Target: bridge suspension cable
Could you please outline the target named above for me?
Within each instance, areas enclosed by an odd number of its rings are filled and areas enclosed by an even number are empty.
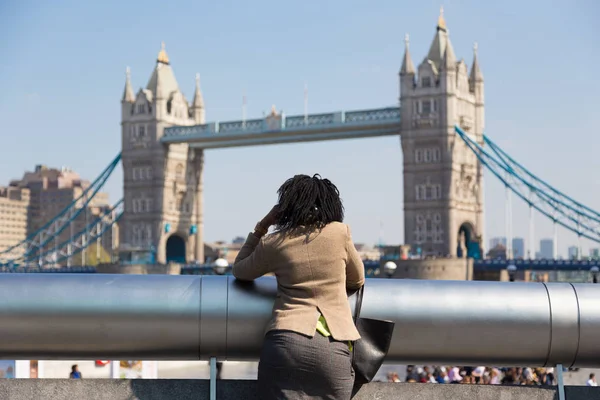
[[[0,265],[10,264],[21,259],[29,259],[35,257],[40,257],[46,247],[53,241],[57,241],[59,236],[83,211],[87,209],[90,203],[104,185],[115,169],[121,159],[121,154],[118,154],[111,162],[81,195],[74,200],[54,217],[40,228],[31,234],[24,240],[0,252]],[[74,237],[71,231],[70,238]]]
[[[51,249],[46,249],[43,253],[34,255],[27,257],[23,256],[19,258],[11,260],[15,268],[20,264],[29,264],[36,263],[40,265],[56,264],[83,251],[90,246],[93,242],[101,237],[112,225],[118,221],[123,212],[123,199],[120,199],[111,207],[105,210],[76,234],[70,236],[70,238],[56,245]]]
[[[576,201],[536,176],[512,158],[484,134],[482,143],[455,125],[455,131],[468,147],[478,158],[482,164],[486,167],[508,188],[526,203],[547,217],[556,225],[560,225],[582,237],[600,244],[600,213]],[[485,148],[484,144],[490,146],[490,152]]]

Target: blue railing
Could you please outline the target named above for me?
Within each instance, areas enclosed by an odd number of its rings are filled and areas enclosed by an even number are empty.
[[[277,131],[310,129],[328,127],[347,126],[357,126],[377,124],[400,124],[400,109],[396,107],[386,108],[341,112],[302,115],[298,116],[271,115],[264,118],[242,121],[216,122],[193,126],[173,126],[165,129],[163,139],[168,140],[169,138],[185,136],[208,137],[218,134],[224,135],[237,135]]]

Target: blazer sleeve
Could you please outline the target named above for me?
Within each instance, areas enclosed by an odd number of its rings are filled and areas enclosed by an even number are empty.
[[[365,279],[365,274],[364,265],[352,240],[351,233],[349,226],[347,226],[346,245],[347,258],[346,265],[346,285],[348,289],[358,289],[364,285]]]
[[[234,277],[240,280],[251,281],[260,277],[269,272],[267,261],[265,255],[265,249],[263,241],[252,233],[250,233],[235,260],[232,270]]]

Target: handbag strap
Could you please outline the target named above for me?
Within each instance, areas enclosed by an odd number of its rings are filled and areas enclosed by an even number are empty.
[[[359,318],[362,306],[363,297],[364,289],[364,285],[358,289],[358,290],[356,294],[356,302],[355,306],[354,319],[355,321]]]

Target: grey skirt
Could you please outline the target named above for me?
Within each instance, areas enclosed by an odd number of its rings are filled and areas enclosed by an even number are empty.
[[[275,330],[266,334],[261,353],[258,371],[258,391],[260,400],[295,400],[320,399],[347,400],[351,398],[354,381],[354,373],[351,362],[351,355],[347,342],[337,341],[330,337],[325,337],[318,332],[311,338],[293,331]]]

